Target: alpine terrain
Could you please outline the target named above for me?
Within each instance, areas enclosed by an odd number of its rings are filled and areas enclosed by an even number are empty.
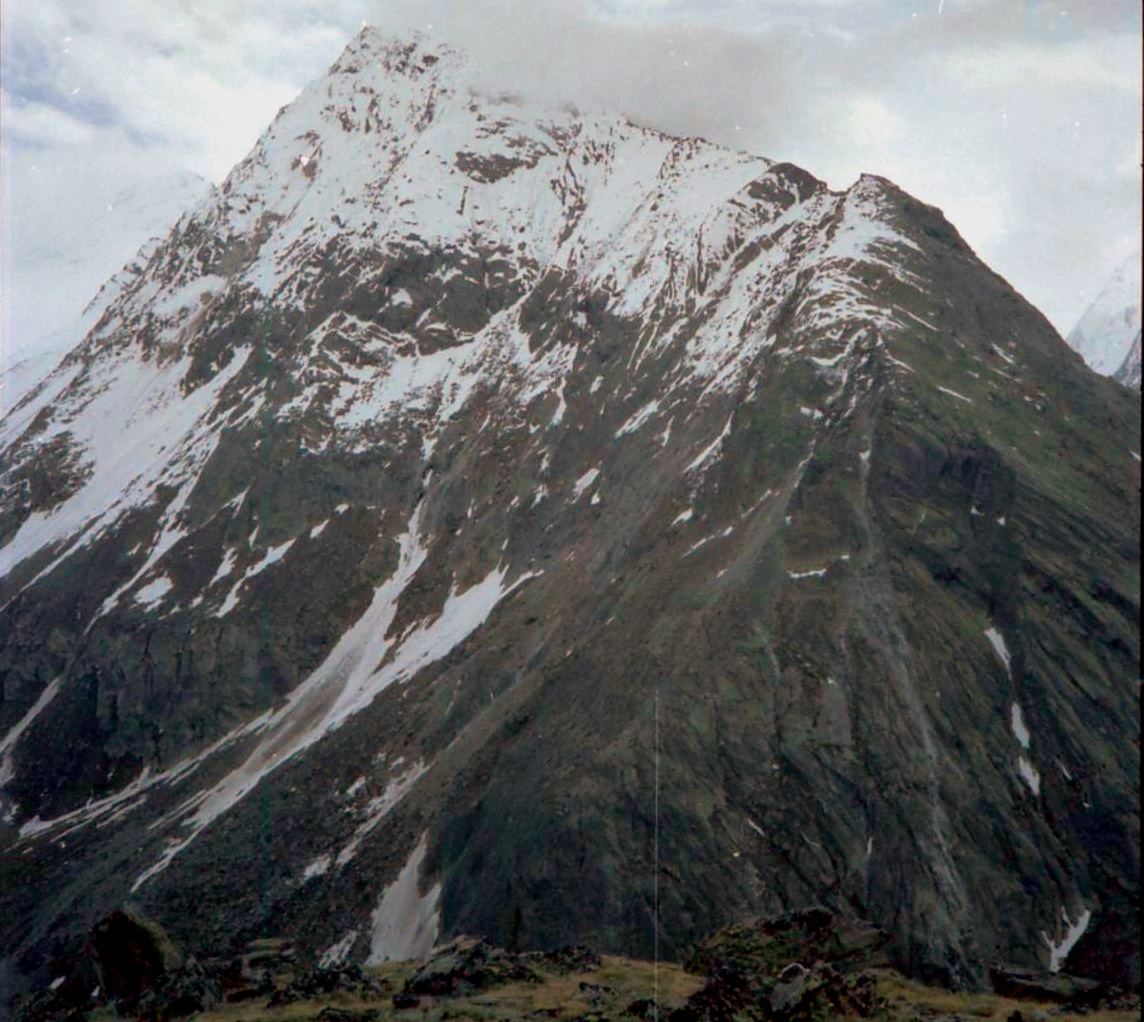
[[[86,339],[0,423],[0,783],[0,942],[5,993],[46,982],[99,918],[130,902],[192,950],[290,933],[325,963],[414,958],[455,934],[481,935],[511,950],[572,944],[678,960],[719,925],[816,904],[887,931],[893,960],[916,975],[979,985],[994,960],[1139,982],[1139,396],[1086,369],[1044,318],[980,261],[940,213],[873,175],[838,193],[796,166],[637,126],[617,115],[545,107],[475,89],[463,55],[420,38],[393,42],[365,28],[325,76],[285,109],[230,177],[110,283]]]
[[[0,412],[7,412],[67,354],[99,319],[101,301],[97,293],[106,279],[132,257],[145,241],[167,233],[181,212],[211,190],[208,182],[195,174],[167,174],[154,181],[82,181],[86,187],[77,189],[70,175],[64,178],[70,187],[61,187],[57,175],[48,175],[48,182],[10,181],[6,187],[9,198],[3,224],[4,243],[2,328],[4,345],[0,346]],[[28,215],[51,186],[52,218]],[[91,192],[107,197],[105,206],[93,208]]]
[[[1068,342],[1096,372],[1110,376],[1126,386],[1139,390],[1141,385],[1141,253],[1137,252],[1118,266],[1109,282],[1089,307],[1068,336]]]

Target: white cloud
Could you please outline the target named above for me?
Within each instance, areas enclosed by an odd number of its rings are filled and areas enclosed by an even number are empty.
[[[32,102],[21,103],[12,102],[6,94],[3,99],[3,116],[5,133],[12,139],[34,147],[67,147],[89,143],[93,140],[95,133],[91,125],[47,104]]]

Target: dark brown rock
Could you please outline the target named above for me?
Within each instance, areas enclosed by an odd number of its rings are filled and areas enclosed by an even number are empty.
[[[1002,964],[992,964],[989,969],[990,978],[995,991],[1002,996],[1063,1004],[1071,1008],[1098,1006],[1109,990],[1107,985],[1095,980],[1058,973],[1022,969]]]
[[[539,978],[522,957],[495,947],[482,938],[460,937],[434,950],[431,956],[405,984],[405,993],[448,996],[472,990],[481,990],[505,983],[525,981],[538,982]]]
[[[136,1003],[144,992],[156,988],[164,976],[184,965],[184,957],[159,924],[128,910],[116,910],[99,922],[91,931],[90,938],[96,956],[104,990],[109,1000],[128,1009]]]
[[[314,1017],[319,1022],[372,1022],[382,1016],[379,1009],[348,1009],[331,1006],[327,1006]]]
[[[384,982],[366,973],[359,965],[352,964],[343,966],[317,968],[295,978],[284,988],[275,992],[270,998],[267,1006],[274,1007],[287,1005],[297,1001],[338,992],[355,994],[364,997],[380,997],[389,989]]]

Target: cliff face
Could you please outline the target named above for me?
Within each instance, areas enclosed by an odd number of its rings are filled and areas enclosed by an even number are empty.
[[[873,176],[838,194],[796,167],[638,128],[617,117],[541,109],[468,89],[461,55],[417,41],[387,44],[369,29],[274,124],[229,180],[103,291],[97,324],[67,360],[0,423],[2,905],[8,973],[35,976],[84,927],[130,897],[192,948],[288,929],[331,960],[414,956],[443,936],[470,932],[533,948],[586,939],[603,948],[674,956],[726,921],[819,901],[887,928],[896,960],[922,974],[981,979],[986,959],[1060,965],[1071,933],[1091,941],[1134,933],[1138,895],[1139,397],[1084,370],[1041,316],[980,262],[940,214]],[[1131,940],[1117,969],[1139,976]]]

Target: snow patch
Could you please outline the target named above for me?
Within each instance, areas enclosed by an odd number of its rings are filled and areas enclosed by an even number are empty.
[[[591,468],[580,477],[575,482],[571,499],[574,502],[580,498],[588,487],[592,485],[599,476],[600,472],[598,468]]]
[[[0,789],[7,785],[15,775],[12,759],[12,751],[19,740],[36,719],[58,694],[63,680],[62,674],[46,685],[34,703],[19,721],[11,728],[0,742]]]
[[[73,419],[61,416],[50,423],[40,442],[68,433],[89,470],[85,483],[72,496],[49,511],[34,512],[0,551],[0,575],[6,574],[40,549],[69,538],[67,549],[37,579],[107,529],[128,510],[151,503],[158,485],[184,485],[183,498],[220,438],[216,429],[205,420],[220,391],[244,366],[251,348],[238,349],[228,366],[207,383],[183,397],[180,382],[190,367],[190,357],[160,366],[143,361],[131,350],[94,364],[90,376],[83,378],[87,402]]]
[[[417,762],[402,774],[391,779],[383,793],[369,802],[365,808],[366,818],[357,828],[351,839],[338,853],[335,860],[338,867],[342,867],[352,860],[364,839],[372,832],[413,787],[427,769],[423,763]]]
[[[331,856],[325,855],[307,865],[303,872],[303,881],[326,874],[329,870],[331,865]]]
[[[733,413],[728,419],[723,429],[713,442],[698,455],[685,469],[686,473],[699,469],[721,448],[724,440],[731,432]]]
[[[942,386],[938,386],[937,389],[941,392],[966,403],[973,403],[971,399],[951,389]]]
[[[343,964],[350,953],[359,935],[359,930],[355,928],[350,930],[339,940],[324,951],[317,962],[320,968],[332,968]]]
[[[165,595],[173,589],[173,583],[167,576],[161,576],[139,589],[134,596],[134,601],[148,608],[153,606],[162,600]]]
[[[1030,740],[1031,736],[1024,722],[1023,717],[1022,709],[1018,703],[1014,702],[1011,707],[1011,728],[1020,745],[1027,751],[1030,747]]]
[[[660,406],[659,401],[653,400],[642,407],[615,432],[614,437],[618,438],[635,432],[650,418],[658,411]]]
[[[1049,971],[1055,973],[1060,971],[1069,953],[1086,931],[1091,918],[1091,910],[1083,909],[1075,924],[1071,921],[1067,911],[1062,908],[1061,914],[1066,930],[1059,943],[1053,942],[1043,930],[1041,935],[1050,952]]]
[[[984,633],[998,657],[1002,661],[1007,673],[1011,676],[1011,658],[1004,639],[1000,632],[992,626],[984,630]]]
[[[558,403],[557,407],[552,416],[550,422],[551,427],[558,425],[564,420],[567,410],[567,405],[565,397],[566,380],[561,380],[560,384],[557,391]]]
[[[392,884],[385,890],[373,915],[370,953],[366,961],[366,965],[377,965],[387,961],[406,961],[424,958],[431,952],[440,929],[438,906],[442,886],[436,883],[423,896],[419,890],[419,877],[421,866],[427,851],[427,835],[423,835],[408,861]]]
[[[1017,769],[1022,779],[1034,796],[1039,796],[1040,786],[1041,781],[1039,773],[1024,756],[1019,756],[1017,763]]]

